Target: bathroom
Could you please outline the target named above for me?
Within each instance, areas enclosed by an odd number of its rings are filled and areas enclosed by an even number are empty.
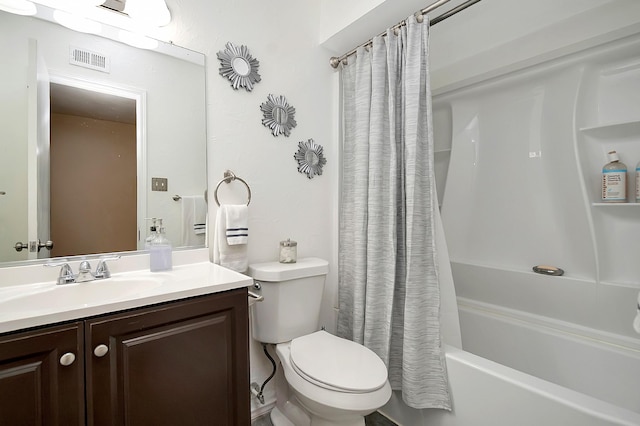
[[[248,249],[250,262],[264,262],[278,259],[278,241],[289,238],[298,242],[298,257],[323,257],[330,262],[321,315],[321,325],[335,331],[337,314],[338,214],[340,171],[339,74],[328,65],[329,57],[342,54],[430,3],[416,0],[372,0],[347,3],[337,0],[310,2],[283,1],[259,2],[244,0],[225,3],[200,0],[166,0],[173,18],[167,29],[174,44],[205,54],[207,67],[206,81],[207,125],[207,177],[209,190],[215,188],[226,170],[231,170],[250,184],[252,193],[250,213],[251,242]],[[446,109],[447,93],[459,88],[583,49],[595,44],[631,35],[640,31],[640,10],[635,2],[619,0],[532,1],[484,0],[434,27],[431,36],[431,80],[436,118]],[[259,61],[262,80],[251,91],[235,90],[219,75],[217,54],[228,42],[245,45]],[[259,106],[271,93],[284,95],[295,108],[297,125],[288,136],[273,137],[261,123],[262,116]],[[298,142],[312,139],[323,147],[327,162],[321,175],[310,179],[298,172],[293,158]],[[382,411],[402,425],[453,424],[428,420],[426,414],[393,404]],[[270,364],[262,354],[260,346],[251,342],[251,381],[262,382],[270,373]],[[229,203],[242,203],[247,195],[243,186],[224,186],[220,195]],[[252,418],[261,415],[274,403],[275,389],[266,387],[264,406],[252,398]],[[446,174],[447,161],[438,162],[441,182]],[[550,304],[550,300],[539,300],[529,293],[532,303]],[[536,263],[554,263],[556,259],[539,259]],[[462,276],[465,272],[461,267],[453,273]],[[565,303],[578,303],[568,295]],[[626,164],[634,168],[636,159]],[[518,238],[514,235],[512,244],[517,245]],[[446,158],[446,153],[435,160]]]

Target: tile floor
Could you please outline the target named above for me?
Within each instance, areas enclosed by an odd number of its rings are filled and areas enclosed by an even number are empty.
[[[388,419],[384,416],[377,412],[375,412],[365,418],[365,422],[366,426],[398,426],[397,424]],[[252,422],[252,426],[273,426],[273,425],[268,414],[266,414],[258,418]]]

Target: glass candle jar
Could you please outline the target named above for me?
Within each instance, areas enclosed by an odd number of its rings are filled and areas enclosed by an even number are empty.
[[[297,242],[289,239],[280,242],[279,259],[279,263],[295,263],[297,259]]]

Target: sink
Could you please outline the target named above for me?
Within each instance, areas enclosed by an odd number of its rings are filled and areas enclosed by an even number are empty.
[[[20,294],[12,289],[0,292],[0,310],[4,316],[16,312],[24,313],[45,311],[55,307],[56,310],[63,309],[73,309],[103,304],[107,302],[134,298],[143,295],[161,287],[165,280],[163,276],[154,276],[147,275],[135,277],[127,276],[117,277],[81,283],[75,283],[60,285],[51,284],[34,286],[28,289],[22,288]]]

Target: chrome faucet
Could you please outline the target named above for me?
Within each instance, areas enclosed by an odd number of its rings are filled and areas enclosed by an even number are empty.
[[[80,263],[78,274],[74,276],[72,269],[65,259],[59,262],[47,263],[43,266],[48,267],[54,267],[59,266],[61,267],[59,276],[57,280],[58,285],[73,283],[80,283],[109,278],[111,274],[106,262],[110,260],[116,260],[120,258],[120,255],[115,255],[111,256],[105,256],[100,258],[95,272],[91,272],[91,266],[89,262],[85,260]]]
[[[56,283],[59,285],[73,283],[75,282],[75,277],[70,266],[65,262],[58,262],[54,263],[47,263],[43,265],[46,267],[52,267],[61,266],[60,273]]]
[[[79,266],[79,271],[75,278],[76,283],[86,282],[95,280],[95,275],[91,271],[91,264],[87,261],[82,261]]]
[[[94,274],[95,279],[103,279],[110,278],[111,274],[106,262],[108,260],[116,260],[120,258],[118,254],[117,256],[112,256],[100,258]]]

